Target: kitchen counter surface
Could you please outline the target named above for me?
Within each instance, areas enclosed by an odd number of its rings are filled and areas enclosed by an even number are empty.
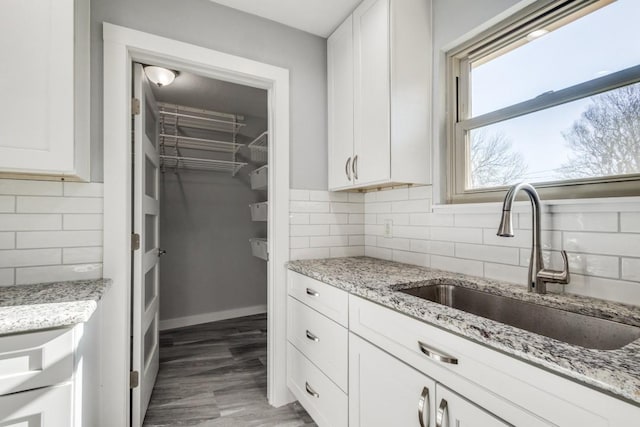
[[[0,287],[0,335],[27,332],[50,328],[73,325],[79,323],[86,322],[97,308],[97,304],[111,283],[109,279],[97,279],[93,280],[72,281],[16,286]]]
[[[396,290],[415,287],[417,283],[427,280],[444,279],[451,283],[495,294],[601,318],[640,327],[640,307],[609,302],[602,300],[566,294],[552,294],[540,295],[528,292],[525,287],[442,271],[366,257],[342,258],[291,261],[288,269],[318,280],[415,318],[456,333],[481,344],[498,350],[593,387],[627,399],[640,406],[640,339],[616,350],[603,350],[589,349],[556,340],[403,293]]]

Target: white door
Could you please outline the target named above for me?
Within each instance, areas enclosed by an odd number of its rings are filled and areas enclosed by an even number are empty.
[[[436,419],[438,427],[507,427],[511,425],[496,417],[458,395],[440,384],[438,383],[436,393]]]
[[[355,427],[395,426],[412,427],[435,427],[435,403],[436,385],[434,381],[380,349],[350,333],[349,344],[349,425]]]
[[[352,170],[354,127],[353,107],[354,87],[353,49],[352,16],[349,16],[327,40],[328,86],[328,136],[329,190],[346,188],[352,185],[353,174]]]
[[[132,426],[141,426],[147,409],[159,367],[159,336],[158,332],[159,312],[159,206],[159,158],[157,149],[158,117],[156,103],[141,65],[134,64],[134,97],[139,101],[140,111],[134,118],[134,201],[133,224],[134,232],[140,236],[140,249],[133,252],[132,317],[132,371],[139,372],[139,385],[133,389],[131,398]]]
[[[355,108],[354,141],[355,183],[359,186],[390,179],[390,97],[389,0],[366,0],[353,12],[353,28],[355,63]]]

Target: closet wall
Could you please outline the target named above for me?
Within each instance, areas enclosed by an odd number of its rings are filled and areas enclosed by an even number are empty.
[[[249,204],[267,199],[266,191],[259,192],[251,190],[248,173],[261,164],[252,163],[248,149],[242,148],[236,160],[250,163],[233,176],[229,171],[197,171],[167,168],[160,176],[161,213],[160,230],[161,247],[167,251],[160,261],[160,310],[161,328],[169,328],[266,311],[267,277],[266,262],[252,256],[249,239],[253,237],[266,237],[266,222],[252,222]],[[153,90],[158,101],[217,111],[244,115],[244,125],[237,142],[246,144],[267,128],[267,95],[265,91],[188,75],[180,74],[173,85]]]

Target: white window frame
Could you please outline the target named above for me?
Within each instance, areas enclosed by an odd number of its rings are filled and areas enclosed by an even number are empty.
[[[556,91],[543,94],[537,97],[484,114],[470,118],[470,63],[481,58],[489,58],[508,46],[512,48],[518,46],[518,40],[525,40],[527,34],[540,27],[557,28],[576,18],[576,14],[585,14],[609,4],[613,0],[539,0],[506,20],[447,53],[447,108],[448,118],[447,152],[448,162],[447,191],[447,203],[470,203],[496,201],[501,200],[507,187],[468,189],[469,171],[469,131],[581,99],[631,84],[640,82],[640,64],[617,72]],[[547,199],[561,199],[632,196],[640,195],[640,174],[613,176],[534,183],[543,197]]]

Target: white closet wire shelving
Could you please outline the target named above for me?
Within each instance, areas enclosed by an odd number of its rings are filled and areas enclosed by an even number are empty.
[[[250,151],[251,160],[258,162],[266,162],[268,159],[268,131],[265,131],[248,144]]]
[[[230,172],[234,176],[248,163],[237,161],[238,151],[246,145],[237,142],[237,137],[241,128],[245,126],[242,116],[200,109],[165,103],[159,103],[160,121],[160,150],[161,170],[165,172],[168,167],[175,170],[182,169]],[[221,153],[229,155],[229,160],[206,157],[202,154],[206,153]],[[189,154],[185,155],[181,150],[189,150]],[[222,140],[223,136],[229,140]]]

